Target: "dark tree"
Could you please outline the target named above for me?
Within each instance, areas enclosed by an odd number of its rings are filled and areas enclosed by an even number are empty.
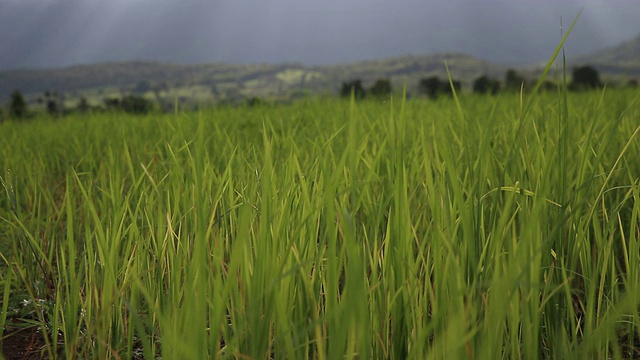
[[[106,108],[112,110],[116,110],[120,108],[120,100],[117,98],[106,98],[102,100]]]
[[[444,81],[440,83],[440,91],[444,94],[448,95],[452,97],[454,88],[457,94],[460,91],[461,87],[461,82],[456,80],[452,79],[450,85],[449,81]],[[453,89],[451,85],[451,84],[453,85]]]
[[[525,78],[523,77],[514,70],[512,69],[508,69],[505,75],[505,88],[510,91],[520,91],[522,87],[525,82]]]
[[[369,92],[372,96],[380,98],[390,97],[392,90],[392,86],[390,80],[386,79],[379,79],[370,87]]]
[[[140,96],[128,95],[122,99],[122,101],[120,105],[123,110],[128,113],[137,114],[145,114],[149,112],[153,109],[153,103],[150,101]]]
[[[569,87],[573,90],[591,89],[598,88],[602,87],[598,71],[590,66],[583,66],[574,69],[572,75],[573,75],[573,79]]]
[[[557,84],[549,80],[544,80],[542,84],[541,85],[540,89],[544,91],[552,91],[557,89]]]
[[[8,106],[9,110],[9,117],[17,119],[22,119],[26,117],[28,112],[27,104],[22,94],[19,90],[14,90],[11,95],[11,98]]]
[[[85,96],[81,97],[80,98],[78,105],[76,106],[76,110],[81,113],[86,113],[90,111],[91,109],[91,107],[86,98]]]
[[[115,98],[108,98],[103,100],[105,107],[109,110],[123,111],[127,113],[136,114],[145,114],[149,112],[153,109],[153,103],[143,97],[139,96],[131,95],[127,95],[121,99]]]
[[[418,85],[419,93],[427,96],[432,99],[436,99],[440,93],[445,94],[451,96],[453,95],[453,90],[449,81],[450,80],[441,81],[437,76],[433,76],[428,78],[424,78],[420,80]],[[453,88],[458,92],[461,88],[461,82],[456,80],[452,80]]]
[[[494,79],[489,78],[487,75],[483,75],[475,80],[473,83],[473,92],[480,94],[486,94],[488,93],[493,94],[497,94],[500,89],[500,82]]]
[[[266,103],[266,101],[259,97],[255,96],[248,98],[244,100],[245,105],[249,107],[253,107],[264,106]]]
[[[629,79],[627,83],[627,87],[632,88],[637,88],[639,84],[637,79]]]
[[[55,116],[60,115],[61,109],[61,101],[59,96],[57,92],[53,91],[55,92],[46,91],[44,94],[44,98],[46,105],[46,109],[49,114]]]
[[[359,79],[348,82],[343,82],[340,93],[342,97],[350,97],[353,92],[354,99],[360,99],[365,98],[366,92],[362,85],[362,81]]]
[[[421,79],[418,86],[419,88],[419,92],[433,99],[437,98],[438,93],[442,87],[442,82],[436,76],[432,76],[432,77]]]

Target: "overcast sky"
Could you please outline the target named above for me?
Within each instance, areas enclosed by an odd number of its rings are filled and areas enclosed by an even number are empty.
[[[314,0],[0,0],[0,69],[32,67],[55,67],[99,62],[131,60],[154,60],[179,63],[223,62],[228,63],[266,63],[297,62],[310,65],[340,63],[410,54],[419,55],[443,52],[462,52],[504,64],[527,64],[547,59],[560,39],[560,18],[566,29],[581,8],[585,9],[566,47],[568,56],[596,51],[640,35],[640,1],[633,0]]]

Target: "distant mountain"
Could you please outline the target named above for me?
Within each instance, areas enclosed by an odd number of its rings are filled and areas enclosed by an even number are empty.
[[[19,89],[28,96],[33,96],[48,91],[55,91],[72,95],[84,92],[95,93],[128,92],[135,90],[141,92],[157,90],[165,91],[169,88],[194,84],[210,84],[232,82],[237,82],[263,76],[277,67],[267,65],[227,65],[221,64],[199,65],[180,65],[151,62],[123,62],[74,66],[66,68],[42,70],[17,70],[0,72],[0,96],[6,98],[9,93],[15,89]]]
[[[219,64],[181,65],[152,62],[129,62],[74,66],[60,69],[40,70],[16,70],[0,72],[0,101],[6,102],[10,93],[15,89],[20,89],[32,102],[47,90],[65,94],[66,99],[82,96],[93,98],[116,96],[131,92],[145,94],[149,97],[170,98],[177,96],[182,99],[198,101],[257,96],[266,97],[285,97],[298,93],[336,93],[341,82],[359,78],[367,86],[379,78],[389,78],[396,88],[402,88],[406,82],[409,91],[416,90],[419,79],[430,76],[446,77],[445,59],[453,77],[468,83],[474,78],[483,74],[501,77],[507,67],[462,54],[439,54],[428,56],[408,56],[347,64],[324,66],[305,66],[298,64],[262,65],[231,65]]]
[[[483,74],[502,79],[508,67],[466,55],[453,53],[424,56],[407,56],[327,66],[305,66],[298,64],[271,65],[267,64],[247,65],[212,64],[182,65],[153,62],[129,62],[74,66],[60,69],[38,70],[14,70],[0,72],[0,103],[6,103],[13,89],[20,89],[32,103],[46,91],[58,91],[69,101],[85,97],[97,105],[106,97],[121,96],[128,93],[135,93],[161,101],[177,99],[189,102],[206,102],[259,96],[269,98],[284,98],[310,93],[337,93],[341,82],[360,78],[367,87],[379,78],[390,78],[395,88],[400,89],[406,84],[408,92],[416,91],[419,79],[431,76],[446,78],[445,60],[452,76],[467,86],[477,77]],[[588,64],[595,66],[604,78],[640,77],[640,36],[634,39],[611,48],[569,60],[569,66]],[[530,77],[538,76],[542,68],[539,64],[515,68]]]
[[[640,36],[615,46],[604,49],[600,51],[575,58],[570,62],[576,65],[592,65],[602,73],[606,75],[624,75],[628,77],[640,77]]]
[[[601,64],[621,66],[633,66],[640,67],[640,34],[638,37],[615,46],[587,55],[578,58],[575,60],[582,63]]]

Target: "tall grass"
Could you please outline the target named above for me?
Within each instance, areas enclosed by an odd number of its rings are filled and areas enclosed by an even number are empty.
[[[2,323],[25,305],[34,310],[21,315],[41,328],[49,341],[43,352],[65,358],[264,359],[413,358],[418,359],[575,358],[630,358],[640,325],[639,162],[637,92],[607,91],[566,95],[538,94],[524,112],[518,96],[491,98],[459,95],[458,100],[369,102],[310,99],[291,106],[227,108],[142,117],[102,114],[23,124],[0,123],[0,163],[3,195],[0,199],[0,232]]]

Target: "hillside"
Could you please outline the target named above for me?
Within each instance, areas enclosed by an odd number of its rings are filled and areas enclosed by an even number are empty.
[[[608,48],[586,56],[578,57],[575,61],[582,63],[588,63],[609,66],[613,66],[633,68],[640,68],[640,36],[613,47]]]
[[[146,62],[113,63],[76,66],[61,69],[41,70],[21,70],[0,72],[0,97],[4,102],[13,89],[20,89],[31,101],[46,91],[57,91],[70,98],[82,95],[91,97],[110,96],[129,92],[148,93],[161,97],[178,97],[196,101],[210,99],[218,100],[227,98],[256,96],[269,97],[285,97],[305,92],[318,93],[334,93],[342,82],[359,77],[367,85],[379,78],[390,78],[396,87],[402,87],[405,81],[410,91],[415,88],[420,78],[434,75],[446,77],[444,62],[446,59],[453,77],[466,81],[484,73],[500,77],[506,67],[460,54],[440,54],[430,56],[408,56],[379,60],[329,66],[312,67],[295,64],[269,65],[231,65],[219,64],[181,65]]]
[[[56,91],[63,94],[66,100],[72,102],[83,96],[97,104],[105,98],[134,92],[157,100],[178,98],[183,101],[198,102],[220,101],[257,96],[269,98],[289,98],[308,93],[335,93],[343,81],[360,78],[367,87],[378,78],[389,78],[397,90],[406,83],[409,93],[416,90],[419,79],[430,76],[446,77],[445,59],[453,77],[462,81],[467,87],[475,77],[485,74],[501,79],[508,67],[461,54],[439,54],[427,56],[407,56],[328,66],[305,66],[298,64],[279,64],[238,65],[220,64],[182,65],[153,62],[134,62],[82,65],[59,69],[39,70],[17,70],[0,72],[0,102],[5,103],[13,89],[20,89],[31,103],[46,91]],[[569,60],[569,65],[593,64],[605,78],[640,77],[640,36],[618,46]],[[516,68],[531,77],[537,76],[542,69],[539,65]]]
[[[572,63],[578,65],[590,64],[597,68],[601,73],[615,77],[619,77],[623,75],[630,77],[636,78],[640,77],[640,36],[615,46],[590,54],[573,59]]]

